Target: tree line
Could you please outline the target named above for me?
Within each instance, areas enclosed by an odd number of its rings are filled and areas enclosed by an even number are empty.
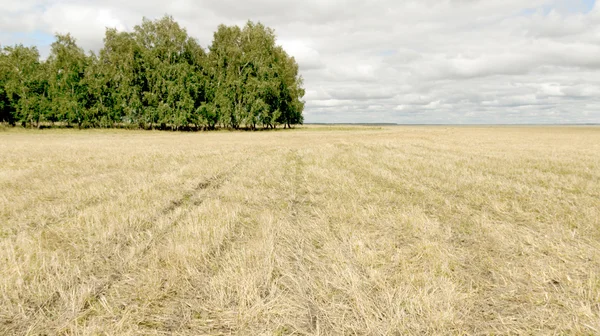
[[[123,127],[172,129],[259,128],[289,127],[303,123],[304,94],[303,83],[296,61],[277,45],[274,31],[260,23],[248,22],[244,27],[220,25],[214,34],[212,43],[206,50],[169,15],[157,20],[144,19],[132,32],[121,32],[107,27],[102,48],[97,54],[93,52],[86,54],[70,34],[57,34],[47,59],[41,60],[37,47],[27,47],[22,45],[4,46],[0,51],[0,121],[14,125],[33,127],[56,125],[85,128],[92,127]]]

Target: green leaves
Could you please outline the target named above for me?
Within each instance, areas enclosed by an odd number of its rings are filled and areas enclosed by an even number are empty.
[[[257,124],[274,128],[278,124],[290,125],[303,122],[301,116],[303,108],[302,98],[305,92],[301,89],[302,81],[298,74],[298,67],[294,59],[288,56],[275,42],[276,38],[273,30],[259,23],[248,22],[242,30],[236,26],[229,27],[221,25],[214,35],[213,43],[209,49],[209,63],[212,71],[210,84],[214,91],[214,102],[220,112],[219,119],[224,125],[234,128],[244,125],[254,129]]]
[[[40,64],[38,50],[34,47],[25,47],[22,45],[17,45],[13,47],[8,46],[3,48],[0,54],[0,97],[2,112],[2,119],[11,123],[19,122],[32,124],[37,124],[42,117],[41,113],[46,106],[46,102],[47,82],[42,74],[44,70],[44,64]]]
[[[71,35],[57,35],[46,62],[40,62],[38,50],[21,46],[4,47],[0,53],[0,121],[38,126],[43,123],[56,123],[81,127],[112,127],[123,125],[147,128],[196,129],[213,129],[218,126],[233,128],[275,127],[281,123],[289,128],[293,124],[302,123],[303,98],[304,92],[296,61],[276,45],[275,31],[259,23],[248,22],[244,27],[220,25],[214,35],[214,39],[207,52],[170,15],[157,20],[145,19],[129,33],[107,28],[103,47],[98,54],[85,54]]]
[[[48,94],[50,102],[50,108],[51,112],[48,116],[48,120],[66,123],[67,125],[76,124],[81,127],[86,118],[86,98],[88,89],[83,80],[90,61],[81,48],[77,46],[75,39],[69,34],[64,35],[56,34],[56,41],[52,43],[50,55],[46,63],[47,67],[47,78],[49,85],[49,90]]]

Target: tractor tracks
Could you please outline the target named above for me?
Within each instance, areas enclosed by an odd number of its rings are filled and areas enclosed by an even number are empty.
[[[145,243],[138,248],[134,248],[133,252],[121,262],[117,262],[120,252],[132,247],[136,241],[130,238],[116,250],[103,259],[112,261],[105,268],[91,269],[88,274],[63,289],[63,293],[75,293],[78,287],[82,287],[98,278],[102,279],[97,284],[93,285],[82,306],[66,316],[61,316],[60,321],[52,323],[59,333],[69,326],[76,319],[81,323],[87,318],[85,312],[92,308],[95,302],[115,284],[122,280],[127,273],[136,263],[140,259],[149,253],[156,244],[162,240],[178,225],[180,216],[176,214],[177,210],[187,205],[199,206],[211,196],[203,193],[208,190],[217,190],[230,178],[239,166],[247,162],[251,158],[244,158],[227,169],[220,172],[207,179],[198,182],[192,189],[185,191],[177,198],[171,201],[155,215],[143,221],[143,230],[138,236],[143,237],[149,237]],[[32,320],[29,324],[30,330],[47,323],[50,313],[59,306],[62,296],[60,292],[56,291],[44,302],[35,308],[32,316]],[[158,224],[162,218],[173,216],[161,229]]]

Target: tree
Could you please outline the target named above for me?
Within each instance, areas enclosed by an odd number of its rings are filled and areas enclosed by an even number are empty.
[[[304,121],[301,117],[304,104],[300,100],[304,93],[302,86],[302,79],[298,75],[298,67],[294,59],[288,56],[281,47],[276,46],[276,38],[273,30],[259,23],[255,24],[250,21],[241,29],[236,26],[219,26],[209,50],[210,80],[209,101],[220,113],[219,118],[222,124],[236,129],[243,125],[254,129],[258,123],[268,127],[275,127],[276,123],[283,123],[287,126]]]
[[[241,72],[241,79],[243,91],[243,97],[242,102],[245,108],[241,117],[243,123],[254,129],[258,123],[263,123],[271,119],[269,117],[274,112],[266,102],[276,89],[276,74],[274,66],[275,59],[274,59],[276,48],[274,31],[259,23],[248,22],[242,31],[242,43],[241,43],[244,66]]]
[[[218,113],[218,121],[223,125],[235,128],[239,126],[238,117],[236,111],[236,107],[238,100],[239,91],[238,87],[240,86],[238,74],[242,66],[240,42],[241,38],[241,31],[238,26],[228,27],[224,25],[220,25],[214,35],[213,42],[209,48],[209,56],[210,100],[209,102]]]
[[[86,70],[85,82],[88,89],[91,108],[99,113],[99,122],[101,126],[108,127],[122,122],[137,123],[143,119],[143,110],[141,102],[142,78],[140,72],[141,52],[131,33],[121,32],[108,28],[105,33],[104,46],[97,57],[95,57]]]
[[[47,63],[50,103],[51,109],[50,120],[64,122],[68,125],[76,123],[80,128],[85,120],[87,89],[83,80],[89,60],[81,48],[77,46],[75,39],[69,34],[64,35],[56,34],[56,40],[51,46],[51,51]]]
[[[76,123],[78,127],[113,127],[124,124],[140,128],[200,129],[213,129],[219,126],[237,129],[243,127],[254,129],[260,126],[274,128],[280,123],[286,127],[303,122],[302,116],[304,91],[296,62],[277,44],[274,31],[260,23],[247,22],[244,27],[220,25],[207,52],[170,15],[157,20],[144,19],[132,32],[119,32],[115,29],[106,29],[103,47],[98,54],[92,53],[86,55],[71,35],[57,34],[46,62],[41,61],[37,49],[18,45],[0,50],[0,121],[34,126],[46,122],[58,122],[68,126]]]
[[[18,122],[31,125],[39,125],[40,119],[43,119],[43,114],[46,107],[46,100],[47,84],[43,77],[43,64],[40,63],[38,50],[34,47],[26,47],[22,45],[17,45],[13,47],[8,46],[3,48],[0,58],[0,79],[2,86],[0,97],[3,113],[2,119],[11,123]]]
[[[305,93],[303,86],[303,80],[299,73],[299,68],[294,58],[287,55],[287,54],[280,46],[277,50],[278,55],[276,64],[279,89],[279,95],[275,104],[280,112],[277,121],[290,129],[291,125],[303,123],[303,117],[302,113],[304,108],[304,103],[301,99]]]
[[[194,39],[188,36],[186,30],[182,28],[168,15],[159,20],[151,21],[145,18],[141,25],[135,26],[133,35],[141,54],[140,73],[142,77],[142,100],[145,110],[146,122],[151,128],[153,124],[170,125],[177,129],[199,121],[194,115],[204,97],[204,85],[202,77],[202,65],[205,55],[204,51]]]
[[[7,82],[11,79],[9,68],[5,65],[8,64],[8,56],[3,48],[0,52],[0,122],[7,122],[14,125],[14,118],[15,116],[14,109],[6,89]]]

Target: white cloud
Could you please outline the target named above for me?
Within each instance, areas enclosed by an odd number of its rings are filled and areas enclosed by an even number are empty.
[[[281,40],[281,39],[277,42],[291,55],[293,55],[301,67],[301,70],[309,70],[322,69],[324,65],[321,60],[321,56],[318,51],[314,49],[311,45],[310,41],[305,41],[297,39],[291,40]]]
[[[129,31],[145,16],[153,19],[169,13],[206,47],[209,43],[218,24],[242,24],[248,19],[260,21],[275,29],[281,44],[299,63],[307,91],[306,122],[342,121],[407,122],[411,123],[444,122],[462,123],[479,122],[502,123],[525,122],[600,122],[600,6],[596,3],[590,11],[588,0],[397,0],[308,0],[302,1],[250,0],[195,1],[191,0],[159,1],[75,0],[17,1],[0,0],[0,43],[37,43],[42,51],[48,48],[37,35],[71,31],[84,49],[98,50],[101,46],[105,26]]]
[[[121,30],[125,30],[126,26],[110,8],[96,8],[87,6],[84,4],[60,4],[49,7],[41,16],[42,23],[46,26],[51,27],[52,32],[61,33],[72,33],[78,40],[79,45],[87,50],[92,49],[97,49],[102,42],[106,27],[115,28]]]

